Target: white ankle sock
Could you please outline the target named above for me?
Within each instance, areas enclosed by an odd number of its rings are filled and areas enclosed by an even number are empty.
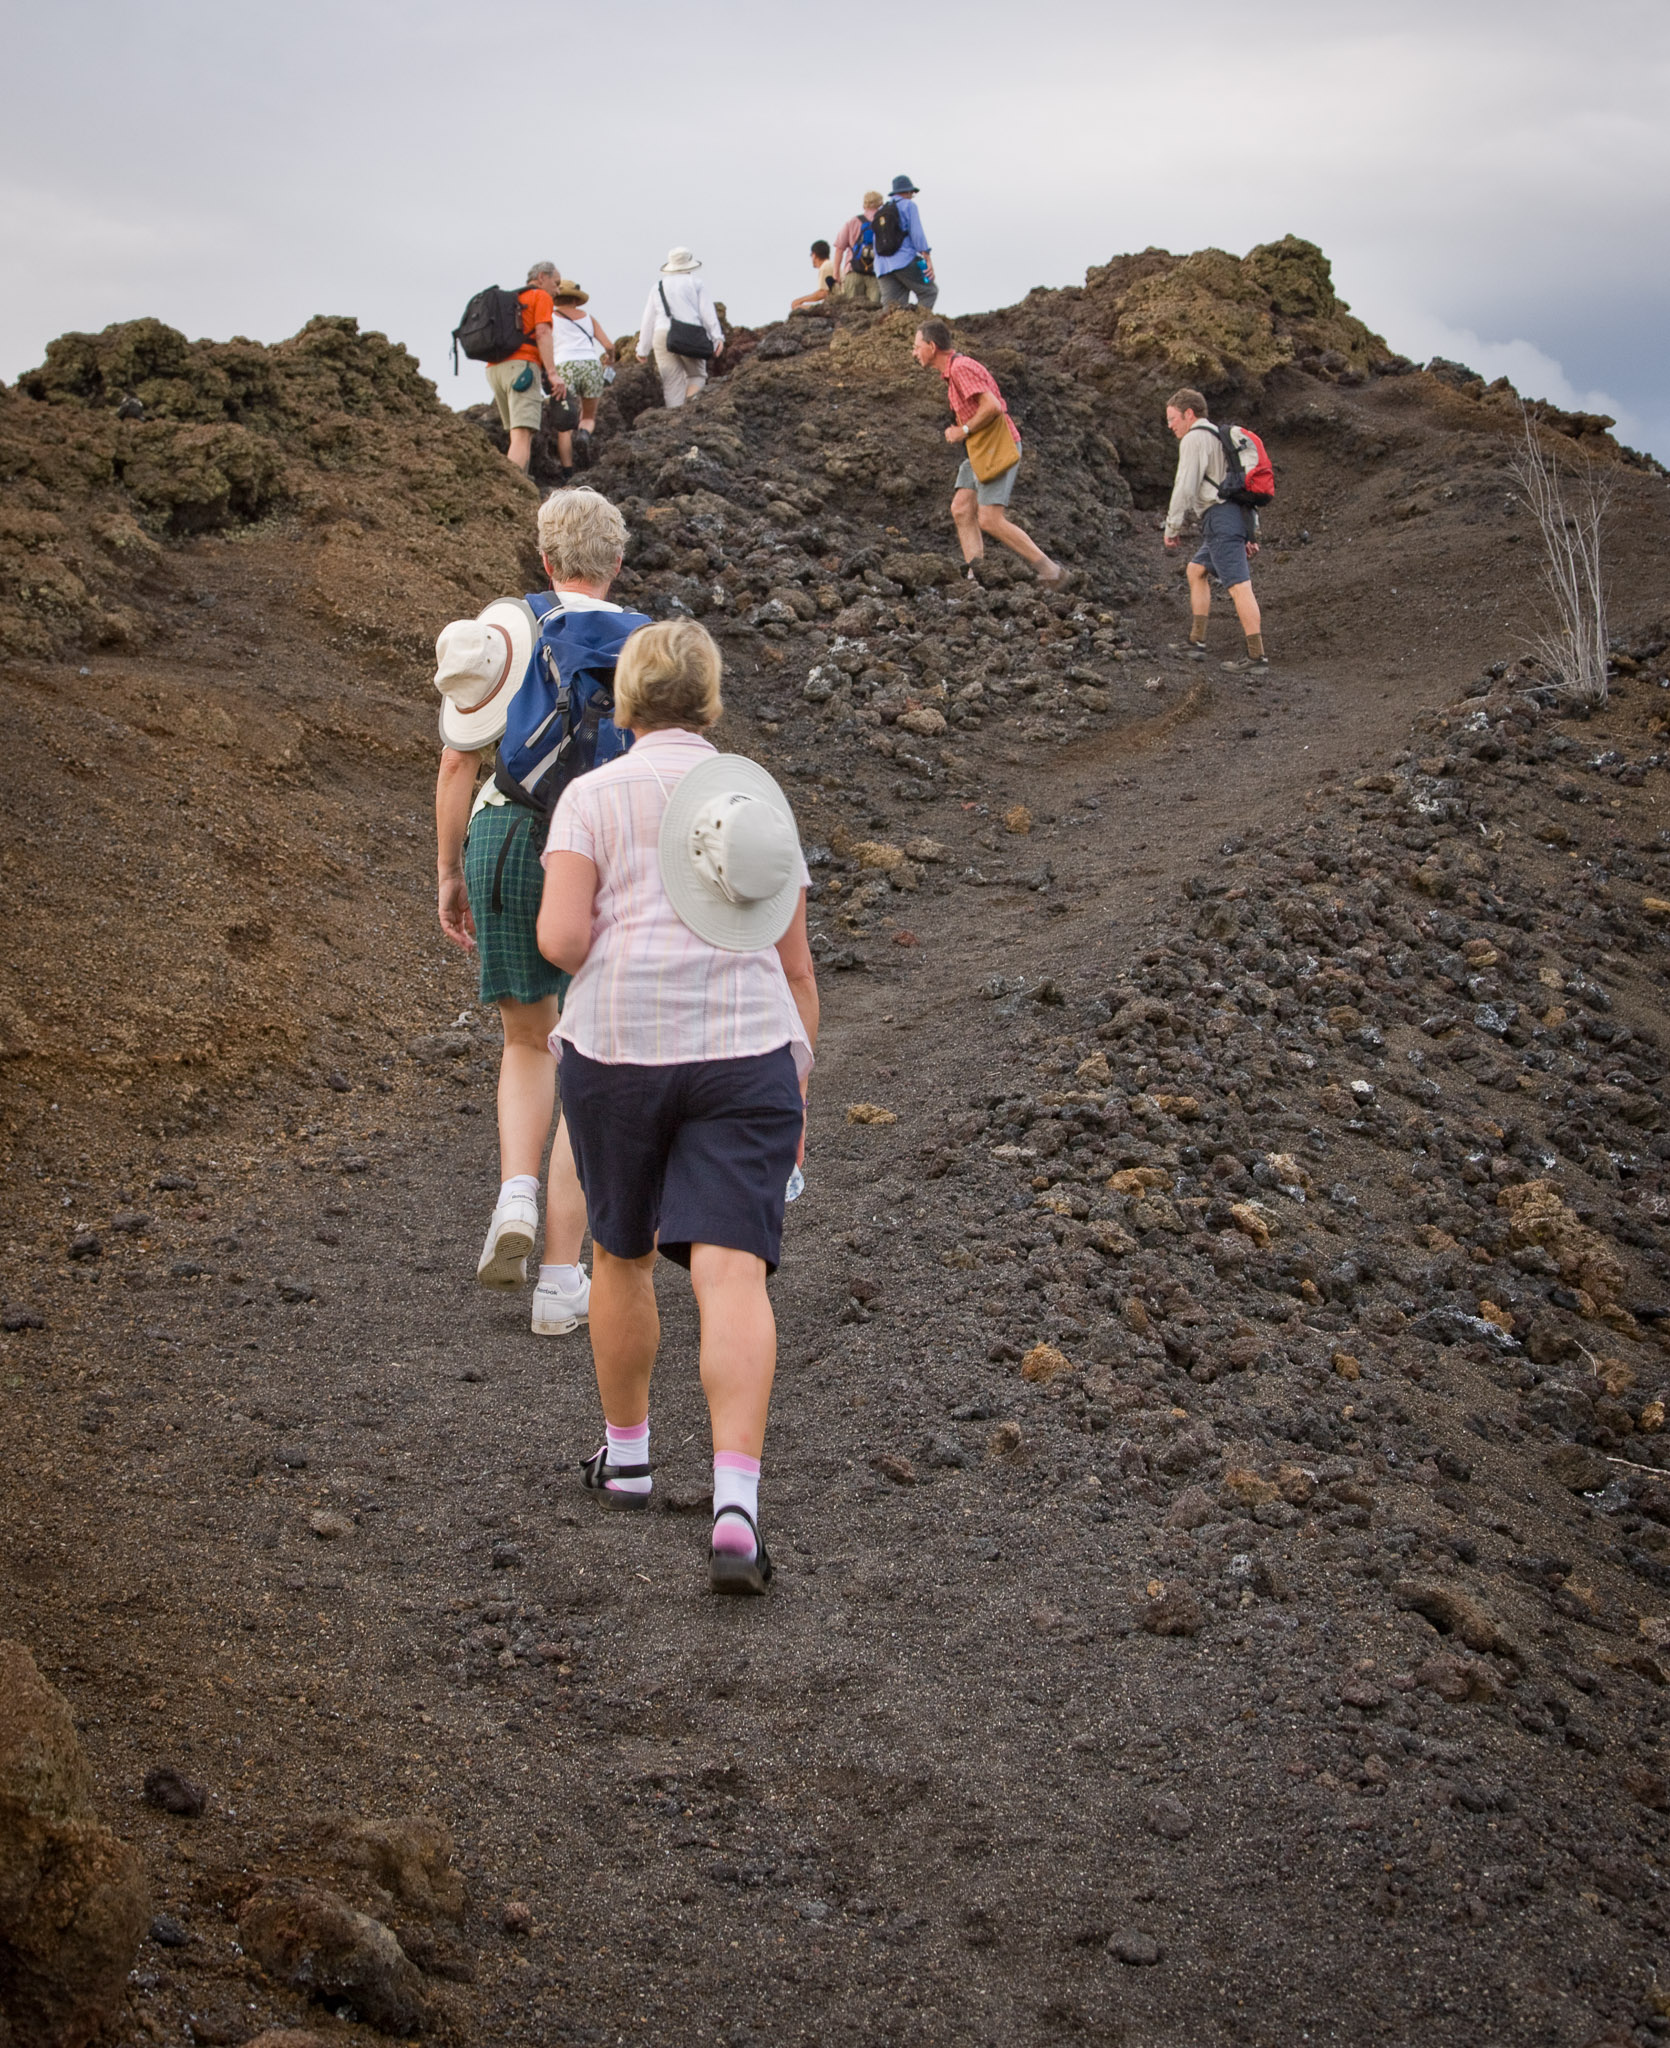
[[[713,1499],[715,1548],[734,1551],[745,1556],[753,1555],[756,1547],[753,1534],[738,1514],[725,1515],[728,1509],[741,1509],[758,1524],[758,1497],[761,1462],[739,1453],[719,1452],[714,1455]]]
[[[498,1200],[500,1205],[513,1196],[522,1196],[537,1201],[539,1189],[538,1177],[534,1175],[523,1174],[509,1177],[501,1183]]]
[[[578,1264],[561,1264],[541,1263],[538,1275],[539,1284],[556,1286],[570,1292],[578,1288],[584,1276],[583,1268]]]
[[[649,1464],[650,1427],[647,1417],[640,1425],[625,1430],[606,1424],[607,1463],[616,1466]],[[608,1481],[608,1485],[616,1491],[647,1494],[652,1490],[652,1478],[645,1476]]]

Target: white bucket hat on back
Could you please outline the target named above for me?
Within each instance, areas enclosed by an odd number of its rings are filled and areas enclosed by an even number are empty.
[[[436,688],[441,692],[440,731],[443,743],[461,751],[474,751],[499,741],[505,731],[509,706],[526,674],[539,624],[525,598],[505,598],[491,602],[475,619],[455,621],[444,627],[436,642]]]
[[[747,757],[717,754],[686,773],[672,793],[659,830],[658,851],[662,882],[680,920],[705,942],[726,951],[758,951],[774,946],[790,928],[799,896],[802,865],[798,835],[789,801],[770,774]]]
[[[662,267],[662,274],[675,274],[694,271],[702,267],[701,262],[690,250],[681,246],[676,246],[670,250],[667,260]]]

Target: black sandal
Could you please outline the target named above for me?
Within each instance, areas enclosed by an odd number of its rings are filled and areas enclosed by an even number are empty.
[[[616,1466],[607,1462],[608,1447],[606,1442],[592,1457],[581,1462],[579,1467],[584,1487],[602,1493],[602,1505],[612,1511],[641,1512],[648,1508],[652,1496],[650,1492],[626,1491],[612,1488],[607,1482],[617,1479],[649,1477],[655,1468],[650,1464]]]
[[[773,1568],[755,1518],[740,1506],[728,1506],[719,1512],[738,1516],[746,1522],[754,1536],[756,1548],[754,1557],[744,1558],[733,1552],[720,1552],[710,1548],[709,1580],[711,1592],[732,1595],[759,1595],[764,1593],[773,1575]]]

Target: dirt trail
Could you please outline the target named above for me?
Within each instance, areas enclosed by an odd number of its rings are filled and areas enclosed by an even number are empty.
[[[483,1295],[472,1262],[495,1177],[492,1026],[433,930],[425,821],[433,727],[387,555],[358,469],[324,473],[332,516],[170,544],[154,603],[164,646],[17,663],[13,872],[33,968],[8,983],[7,1422],[0,1621],[75,1705],[105,1818],[139,1847],[169,1932],[144,1944],[113,2041],[246,2042],[268,2024],[387,2039],[254,1968],[249,1902],[276,1882],[325,1883],[396,1930],[441,2040],[959,2043],[1452,2040],[1583,2048],[1659,2039],[1666,1765],[1663,1009],[1667,837],[1662,483],[1631,470],[1618,561],[1628,627],[1614,702],[1592,722],[1560,716],[1513,660],[1499,446],[1474,446],[1485,398],[1277,365],[1261,389],[1287,426],[1284,514],[1261,571],[1277,665],[1253,675],[1187,659],[1178,576],[1145,526],[1073,524],[1108,467],[1078,413],[1103,283],[1006,319],[1082,584],[1047,604],[1016,580],[967,597],[942,574],[939,495],[831,473],[829,337],[745,363],[699,429],[647,412],[606,439],[606,472],[634,518],[636,597],[705,606],[728,653],[726,743],[761,755],[791,788],[814,865],[824,1016],[807,1171],[776,1290],[782,1354],[762,1499],[779,1575],[766,1602],[718,1606],[704,1592],[707,1449],[686,1284],[663,1273],[664,1352],[653,1404],[659,1509],[639,1522],[596,1516],[572,1469],[598,1428],[585,1341],[533,1341],[522,1301]],[[411,1865],[365,1859],[354,1826],[428,1811],[447,1823],[471,1897],[461,1918]],[[461,602],[430,520],[407,507],[393,526],[427,605]],[[842,375],[916,405],[881,327],[855,329]],[[516,564],[509,501],[460,549],[479,598]],[[200,1819],[141,1803],[158,1762],[207,1789]],[[1138,440],[1123,467],[1145,493],[1160,457]],[[937,413],[906,416],[926,476]],[[87,913],[86,847],[109,900]]]

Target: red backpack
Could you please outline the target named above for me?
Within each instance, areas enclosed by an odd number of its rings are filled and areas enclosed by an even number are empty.
[[[1256,510],[1271,503],[1274,496],[1274,471],[1263,442],[1252,430],[1239,426],[1224,427],[1209,421],[1203,421],[1196,424],[1216,436],[1224,450],[1226,461],[1226,475],[1215,486],[1221,501]]]

